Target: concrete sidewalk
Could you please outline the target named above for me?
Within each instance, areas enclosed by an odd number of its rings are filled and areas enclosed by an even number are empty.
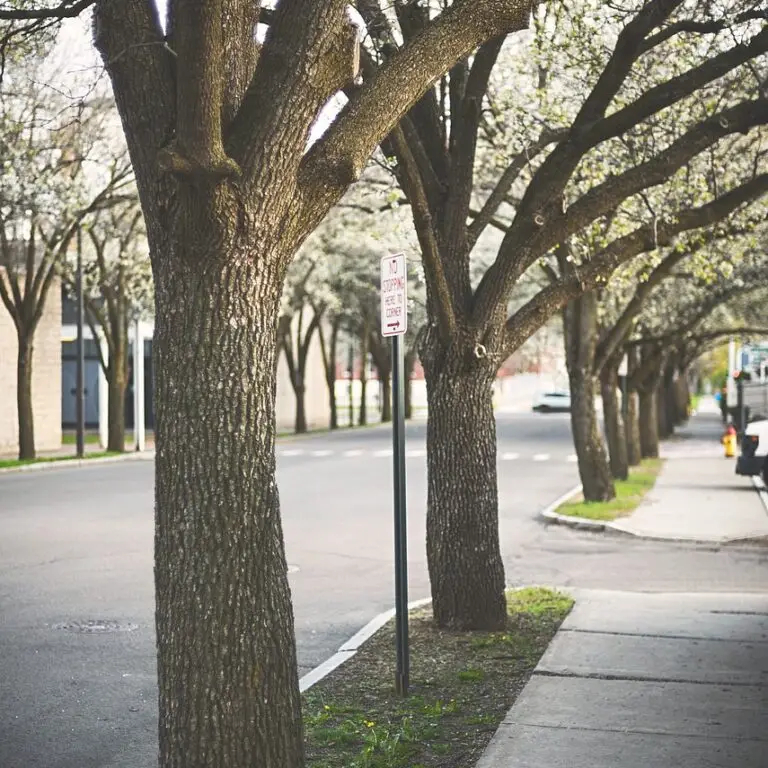
[[[719,543],[768,537],[768,508],[762,481],[735,475],[735,459],[726,459],[720,441],[723,427],[718,413],[698,413],[676,436],[663,444],[662,456],[667,459],[654,488],[631,516],[617,519],[610,527],[615,530],[649,538]]]
[[[720,543],[768,537],[768,512],[765,493],[761,481],[734,475],[735,460],[722,458],[672,459],[666,462],[654,487],[643,502],[631,516],[615,520],[610,528],[638,536],[662,539]]]
[[[649,594],[573,590],[577,603],[479,762],[477,768],[753,768],[764,768],[768,763],[768,601],[767,595],[733,594]]]

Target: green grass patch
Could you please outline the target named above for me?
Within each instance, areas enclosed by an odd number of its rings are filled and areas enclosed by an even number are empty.
[[[0,459],[0,469],[9,468],[15,468],[31,464],[52,463],[64,461],[69,461],[79,458],[74,455],[63,455],[61,456],[45,456],[32,459],[23,460],[15,459]],[[83,458],[85,460],[121,455],[119,452],[111,452],[103,451],[101,452],[87,452]]]
[[[76,434],[68,433],[64,433],[62,436],[62,445],[76,445]],[[84,438],[85,444],[99,444],[99,435],[92,433],[85,433]]]
[[[410,619],[411,695],[403,700],[394,693],[395,644],[392,621],[376,634],[352,658],[303,695],[304,726],[308,768],[468,768],[473,768],[508,710],[528,680],[540,658],[573,603],[569,597],[549,590],[536,588],[508,592],[508,624],[502,632],[460,632],[438,629],[433,623],[430,609],[413,612]]]
[[[615,482],[616,497],[612,501],[602,502],[586,502],[581,496],[561,504],[555,511],[560,514],[596,520],[610,521],[629,514],[635,510],[649,490],[653,487],[663,464],[663,459],[645,459],[638,467],[630,469],[628,480]]]

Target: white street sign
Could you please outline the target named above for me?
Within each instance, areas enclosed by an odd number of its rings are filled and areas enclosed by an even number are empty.
[[[384,337],[388,337],[405,334],[407,327],[407,276],[405,255],[403,253],[381,258],[381,332]]]

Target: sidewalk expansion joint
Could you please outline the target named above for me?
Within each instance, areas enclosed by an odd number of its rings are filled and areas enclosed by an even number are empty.
[[[768,636],[764,639],[759,638],[746,641],[740,639],[694,635],[686,635],[651,633],[626,632],[562,627],[559,631],[562,635],[566,633],[592,635],[604,635],[614,637],[631,637],[638,638],[679,640],[683,641],[702,642],[714,642],[742,644],[746,643],[750,645],[768,644]]]
[[[763,743],[767,740],[759,737],[745,736],[724,736],[714,733],[708,733],[704,735],[700,733],[667,731],[663,731],[647,728],[599,726],[569,725],[558,725],[529,722],[504,720],[500,726],[505,727],[514,727],[537,728],[555,731],[570,731],[625,734],[678,738],[703,739],[726,742],[747,742]]]
[[[542,669],[534,671],[534,676],[557,678],[579,679],[622,682],[654,683],[663,684],[688,684],[704,686],[751,688],[764,688],[765,681],[753,682],[745,682],[702,680],[683,678],[667,678],[647,676],[593,672],[583,673],[564,671],[558,671]]]

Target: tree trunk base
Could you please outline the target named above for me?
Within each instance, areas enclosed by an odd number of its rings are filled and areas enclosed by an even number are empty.
[[[428,460],[427,549],[434,617],[438,626],[460,630],[500,630],[506,626],[507,616],[504,575],[499,538],[495,420],[493,412],[491,378],[470,373],[453,376],[427,370],[428,412],[427,446]]]

